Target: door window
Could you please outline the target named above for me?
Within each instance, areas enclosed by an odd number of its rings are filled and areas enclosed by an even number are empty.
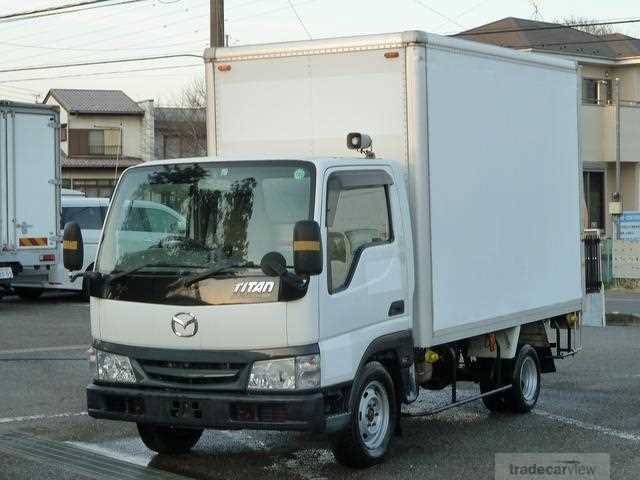
[[[342,182],[335,173],[329,180],[327,204],[327,234],[329,291],[333,293],[346,288],[357,265],[360,254],[365,248],[391,242],[393,238],[389,207],[388,184],[359,185],[352,181]],[[390,179],[383,171],[382,179]]]

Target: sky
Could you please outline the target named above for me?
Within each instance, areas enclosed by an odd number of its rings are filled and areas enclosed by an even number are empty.
[[[600,20],[616,20],[640,17],[636,0],[580,1],[558,0],[236,0],[225,0],[226,31],[231,46],[303,39],[308,38],[306,30],[315,38],[419,29],[441,34],[450,34],[509,16],[554,21],[569,17],[581,17]],[[147,0],[141,2],[93,9],[81,12],[16,21],[0,21],[0,70],[18,68],[170,54],[186,54],[201,55],[208,43],[209,27],[209,0]],[[49,88],[121,89],[135,100],[154,99],[165,105],[174,103],[184,88],[203,76],[202,62],[196,57],[166,60],[0,73],[0,98],[22,101],[42,100]],[[76,2],[80,0],[0,0],[0,15]],[[617,31],[640,37],[640,23],[620,25]]]

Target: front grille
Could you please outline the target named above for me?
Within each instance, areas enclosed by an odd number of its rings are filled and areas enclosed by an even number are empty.
[[[138,360],[138,361],[146,376],[150,379],[166,383],[200,386],[215,385],[231,383],[236,382],[245,364],[236,363],[186,362],[169,361]]]

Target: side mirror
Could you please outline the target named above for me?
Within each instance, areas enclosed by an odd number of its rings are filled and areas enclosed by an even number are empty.
[[[84,262],[84,257],[83,240],[81,230],[79,226],[75,221],[65,224],[63,236],[63,259],[65,268],[70,271],[75,271],[82,270]]]
[[[321,273],[323,269],[323,258],[321,244],[321,238],[320,227],[317,222],[310,220],[296,222],[294,229],[293,237],[294,267],[296,274],[301,275],[317,275]]]

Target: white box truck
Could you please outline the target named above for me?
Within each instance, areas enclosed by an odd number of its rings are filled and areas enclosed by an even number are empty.
[[[575,63],[417,32],[207,50],[205,54],[208,91],[209,158],[156,161],[130,168],[122,176],[109,209],[94,272],[85,274],[90,280],[95,377],[86,393],[91,417],[136,422],[143,442],[155,452],[185,452],[195,445],[204,429],[255,429],[304,430],[329,433],[337,461],[359,468],[382,461],[400,424],[401,406],[416,401],[419,388],[434,390],[451,386],[452,402],[423,415],[481,398],[492,411],[529,412],[538,400],[541,374],[555,371],[554,359],[577,352],[583,287],[580,234],[580,179],[577,72]],[[82,263],[80,229],[71,223],[65,229],[65,262],[70,270]],[[175,212],[177,220],[161,221],[142,214],[140,206],[153,201]],[[458,381],[478,382],[481,393],[457,398]]]
[[[51,269],[61,257],[60,202],[60,184],[59,109],[45,105],[21,103],[0,100],[0,286],[0,296],[8,289],[10,284],[20,278],[48,278]]]

